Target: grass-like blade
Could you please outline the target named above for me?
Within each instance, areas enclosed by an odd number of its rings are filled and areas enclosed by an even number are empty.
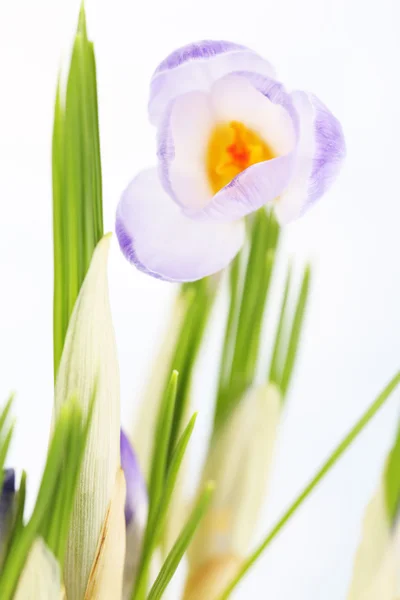
[[[160,539],[162,535],[171,501],[172,496],[177,478],[194,426],[197,415],[195,413],[190,420],[177,444],[167,471],[162,493],[158,502],[149,516],[146,528],[144,539],[138,579],[135,589],[132,596],[134,600],[145,598],[147,589],[148,577],[148,571],[153,552],[159,543]]]
[[[284,365],[282,363],[284,352],[284,347],[285,343],[284,336],[288,318],[287,311],[287,305],[291,282],[291,266],[288,269],[284,291],[281,306],[279,318],[271,360],[269,376],[269,381],[280,387],[282,374]]]
[[[292,327],[288,342],[286,358],[284,363],[280,386],[280,388],[284,399],[289,387],[293,373],[301,335],[309,295],[311,271],[309,266],[307,266],[304,272],[303,278],[297,304],[292,324]]]
[[[170,504],[172,496],[180,469],[192,434],[197,416],[196,412],[190,420],[177,444],[171,459],[169,467],[167,472],[165,484],[162,496],[159,505],[157,514],[155,518],[154,529],[152,535],[155,545],[160,540]]]
[[[220,381],[215,411],[215,427],[219,426],[227,417],[247,388],[252,382],[256,371],[264,316],[267,305],[277,246],[279,238],[279,226],[272,212],[261,209],[255,214],[250,230],[250,246],[246,260],[247,248],[242,251],[242,258],[245,262],[244,274],[239,273],[239,257],[231,273],[230,300],[230,307],[226,329],[226,336],[222,356],[223,377]]]
[[[174,371],[172,375],[164,397],[160,407],[154,440],[153,455],[150,476],[149,487],[150,509],[149,518],[152,518],[152,513],[156,508],[161,497],[165,479],[168,461],[168,454],[172,424],[176,400],[178,383],[178,372]]]
[[[102,186],[97,95],[96,70],[93,45],[87,36],[85,14],[82,6],[72,52],[65,92],[58,84],[55,103],[52,152],[53,193],[54,296],[53,323],[54,351],[54,376],[57,373],[69,320],[78,294],[89,265],[95,247],[103,234]]]
[[[14,395],[12,393],[0,413],[0,436],[2,436],[3,429],[9,416],[10,412],[14,399]]]
[[[399,425],[397,435],[394,445],[389,455],[384,475],[384,482],[386,498],[386,502],[390,523],[394,525],[400,509],[400,423]]]
[[[179,384],[170,439],[168,458],[170,460],[178,439],[182,431],[183,420],[187,418],[187,411],[190,398],[190,388],[194,369],[216,294],[218,287],[218,278],[209,277],[196,282],[184,284],[180,292],[186,296],[188,306],[175,347],[175,351],[171,362],[170,369],[179,372]]]
[[[224,340],[219,372],[218,397],[224,396],[230,377],[230,371],[233,355],[237,327],[238,313],[240,298],[242,281],[241,274],[241,264],[243,257],[240,252],[232,262],[229,268],[229,305],[228,316],[225,329]]]
[[[173,576],[185,552],[188,547],[199,524],[206,512],[210,503],[214,487],[213,483],[208,483],[205,488],[194,508],[182,531],[167,557],[149,593],[147,600],[159,600],[162,596]]]

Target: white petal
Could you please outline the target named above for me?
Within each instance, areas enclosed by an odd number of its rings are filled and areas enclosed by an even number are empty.
[[[277,156],[285,155],[292,151],[296,142],[296,136],[293,122],[291,117],[284,107],[277,103],[272,102],[268,97],[256,89],[244,76],[231,74],[214,83],[211,93],[213,107],[218,121],[223,122],[238,121],[257,132],[260,136],[271,148]]]
[[[313,163],[315,155],[314,111],[306,93],[302,92],[295,92],[292,95],[294,105],[300,117],[299,123],[300,127],[298,144],[294,166],[292,179],[289,185],[283,193],[275,200],[275,211],[278,221],[282,224],[289,222],[301,215],[308,195],[309,183],[313,167]]]
[[[140,173],[124,192],[118,207],[116,229],[121,248],[127,258],[139,269],[153,276],[171,281],[193,281],[215,273],[227,266],[243,245],[245,234],[244,222],[220,223],[195,221],[185,216],[162,187],[156,169],[149,169]]]
[[[195,209],[201,209],[209,202],[213,194],[207,177],[206,166],[207,149],[210,137],[216,124],[216,116],[213,111],[210,95],[203,92],[192,92],[177,98],[159,131],[158,140],[158,156],[160,160],[160,170],[163,186],[179,205]]]

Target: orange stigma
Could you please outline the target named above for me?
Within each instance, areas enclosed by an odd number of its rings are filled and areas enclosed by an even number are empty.
[[[206,163],[207,167],[207,174],[211,188],[214,194],[225,186],[240,173],[252,165],[261,162],[272,159],[275,155],[271,148],[265,143],[257,133],[236,120],[225,124],[220,124],[215,127],[210,137],[207,149]]]

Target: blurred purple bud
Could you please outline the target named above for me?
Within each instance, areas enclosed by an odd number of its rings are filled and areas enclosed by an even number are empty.
[[[5,469],[3,473],[3,483],[0,495],[0,567],[3,561],[4,554],[8,540],[9,534],[11,530],[14,518],[14,509],[15,505],[14,501],[15,497],[15,471],[12,469]]]
[[[141,472],[137,458],[127,437],[121,428],[120,437],[121,466],[124,472],[126,483],[126,492],[125,513],[126,525],[128,526],[137,514],[138,512],[142,513],[143,506],[147,507],[147,495],[145,482]]]
[[[6,495],[9,494],[14,494],[15,492],[15,473],[14,469],[5,469],[4,472],[3,486],[2,493],[2,498],[4,493]]]
[[[123,591],[123,600],[127,600],[131,598],[140,558],[144,532],[146,526],[148,510],[148,500],[146,486],[137,458],[127,437],[121,429],[120,436],[120,444],[121,466],[124,472],[126,483],[126,499],[125,508],[126,530],[126,550]]]

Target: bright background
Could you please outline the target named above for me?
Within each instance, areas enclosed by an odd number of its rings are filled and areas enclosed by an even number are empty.
[[[342,121],[348,144],[348,161],[335,187],[311,213],[285,230],[284,255],[294,256],[299,266],[309,257],[314,267],[312,298],[300,359],[280,437],[272,484],[260,533],[264,533],[400,365],[399,167],[398,42],[399,3],[395,0],[274,0],[202,0],[196,3],[190,0],[93,0],[87,2],[89,29],[97,49],[106,228],[112,229],[118,195],[137,170],[154,162],[154,132],[146,120],[147,89],[151,72],[169,51],[190,41],[207,38],[230,39],[252,47],[273,62],[287,86],[314,91]],[[66,54],[74,31],[79,5],[78,0],[0,0],[0,398],[4,399],[11,389],[19,391],[15,408],[18,424],[9,464],[28,469],[32,501],[46,450],[52,403],[52,268],[50,151],[54,92],[61,56]],[[237,598],[269,598],[273,600],[345,600],[364,507],[376,484],[386,451],[392,441],[399,407],[397,394],[291,523],[252,572]],[[173,293],[172,287],[139,274],[126,263],[114,245],[110,263],[111,298],[120,358],[124,423],[130,426]],[[215,370],[222,312],[217,311],[195,399],[202,411],[194,445],[194,456],[200,461]]]

